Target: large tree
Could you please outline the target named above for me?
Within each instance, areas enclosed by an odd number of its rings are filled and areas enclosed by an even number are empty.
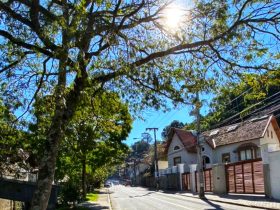
[[[279,1],[231,0],[226,1],[206,0],[195,1],[185,16],[184,23],[180,24],[180,30],[170,32],[165,25],[165,12],[170,2],[157,0],[114,1],[72,0],[6,0],[0,2],[0,8],[1,82],[5,82],[10,93],[19,95],[28,109],[38,94],[55,94],[55,110],[47,133],[44,154],[40,164],[37,188],[33,196],[32,209],[46,209],[54,176],[56,158],[60,143],[65,134],[65,128],[73,116],[80,98],[85,88],[90,86],[96,92],[108,89],[119,91],[124,98],[141,107],[154,105],[157,109],[165,100],[160,95],[181,101],[187,98],[187,93],[202,88],[212,87],[219,82],[222,76],[236,76],[241,71],[257,70],[261,72],[275,69],[277,62],[279,38]],[[69,86],[71,91],[66,91]],[[193,85],[199,83],[199,87]]]
[[[91,175],[99,167],[108,166],[113,163],[117,164],[119,161],[124,159],[123,153],[129,149],[122,142],[130,132],[132,120],[128,108],[127,104],[122,103],[117,93],[108,92],[99,92],[94,101],[91,97],[91,89],[87,88],[84,92],[81,100],[73,117],[67,126],[65,136],[61,143],[58,158],[58,163],[56,171],[56,180],[62,180],[66,177],[78,183],[77,178],[80,178],[84,200],[86,195],[86,176],[87,166],[91,166]],[[36,98],[35,107],[32,111],[34,118],[29,127],[29,136],[30,142],[29,148],[32,148],[32,157],[40,158],[43,153],[46,133],[51,123],[51,119],[54,113],[54,107],[53,109],[54,97],[50,95],[43,98]]]
[[[83,198],[86,199],[86,176],[87,166],[90,165],[93,172],[99,167],[105,166],[107,164],[108,166],[114,162],[116,163],[120,160],[124,158],[122,154],[129,149],[121,142],[128,136],[131,129],[132,120],[126,104],[121,103],[119,96],[115,93],[102,92],[98,94],[98,98],[91,102],[89,93],[89,97],[85,97],[79,106],[67,129],[66,137],[64,142],[63,149],[60,153],[64,153],[64,156],[73,157],[79,160],[82,171],[81,175]],[[65,153],[66,150],[70,151]]]

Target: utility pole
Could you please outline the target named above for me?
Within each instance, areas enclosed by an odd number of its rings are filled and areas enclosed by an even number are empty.
[[[134,186],[136,186],[136,159],[133,159],[134,166],[133,164],[133,166],[134,168],[133,167],[134,173]]]
[[[156,130],[157,132],[158,128],[146,128],[147,131],[149,131],[153,130],[154,132],[154,155],[155,167],[156,177],[155,175],[156,181],[156,188],[158,191],[159,183],[159,175],[158,164],[157,149]]]
[[[196,117],[197,136],[197,142],[196,146],[197,152],[198,166],[199,184],[199,198],[204,199],[205,199],[204,184],[203,170],[202,161],[201,147],[200,136],[200,111],[201,103],[199,97],[199,93],[196,93],[195,107]]]

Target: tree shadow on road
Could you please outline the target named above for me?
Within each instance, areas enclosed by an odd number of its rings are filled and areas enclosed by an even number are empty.
[[[201,199],[201,201],[203,201],[208,204],[212,206],[214,208],[208,208],[204,210],[213,210],[213,209],[217,210],[221,210],[225,209],[223,208],[219,205],[218,204],[214,204],[214,203],[207,199]]]
[[[147,193],[142,195],[130,196],[129,195],[130,198],[141,197],[147,196],[156,192],[149,192]]]
[[[97,203],[87,202],[85,202],[81,204],[78,206],[82,206],[88,208],[90,210],[104,210],[108,209],[108,210],[110,209],[109,206],[103,206]]]

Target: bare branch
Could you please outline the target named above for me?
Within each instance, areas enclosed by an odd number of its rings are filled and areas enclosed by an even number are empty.
[[[49,57],[45,59],[43,63],[43,71],[41,77],[39,81],[39,84],[37,86],[35,93],[34,93],[32,98],[28,104],[28,105],[25,111],[18,117],[17,118],[15,121],[17,121],[22,117],[29,111],[31,106],[33,102],[37,97],[37,95],[41,89],[43,84],[44,78],[47,71],[46,65],[47,63],[50,59],[50,57]]]

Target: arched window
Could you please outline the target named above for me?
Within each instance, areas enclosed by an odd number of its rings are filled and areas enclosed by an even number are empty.
[[[175,150],[179,150],[181,148],[179,146],[175,146],[174,149]]]
[[[209,157],[205,155],[203,157],[203,162],[207,164],[209,164],[211,162]]]
[[[240,145],[237,149],[238,157],[239,161],[248,160],[257,158],[258,154],[258,149],[259,149],[257,145],[253,143],[247,143]]]
[[[202,156],[203,162],[203,168],[206,168],[206,164],[210,164],[211,162],[209,157],[205,155]]]

